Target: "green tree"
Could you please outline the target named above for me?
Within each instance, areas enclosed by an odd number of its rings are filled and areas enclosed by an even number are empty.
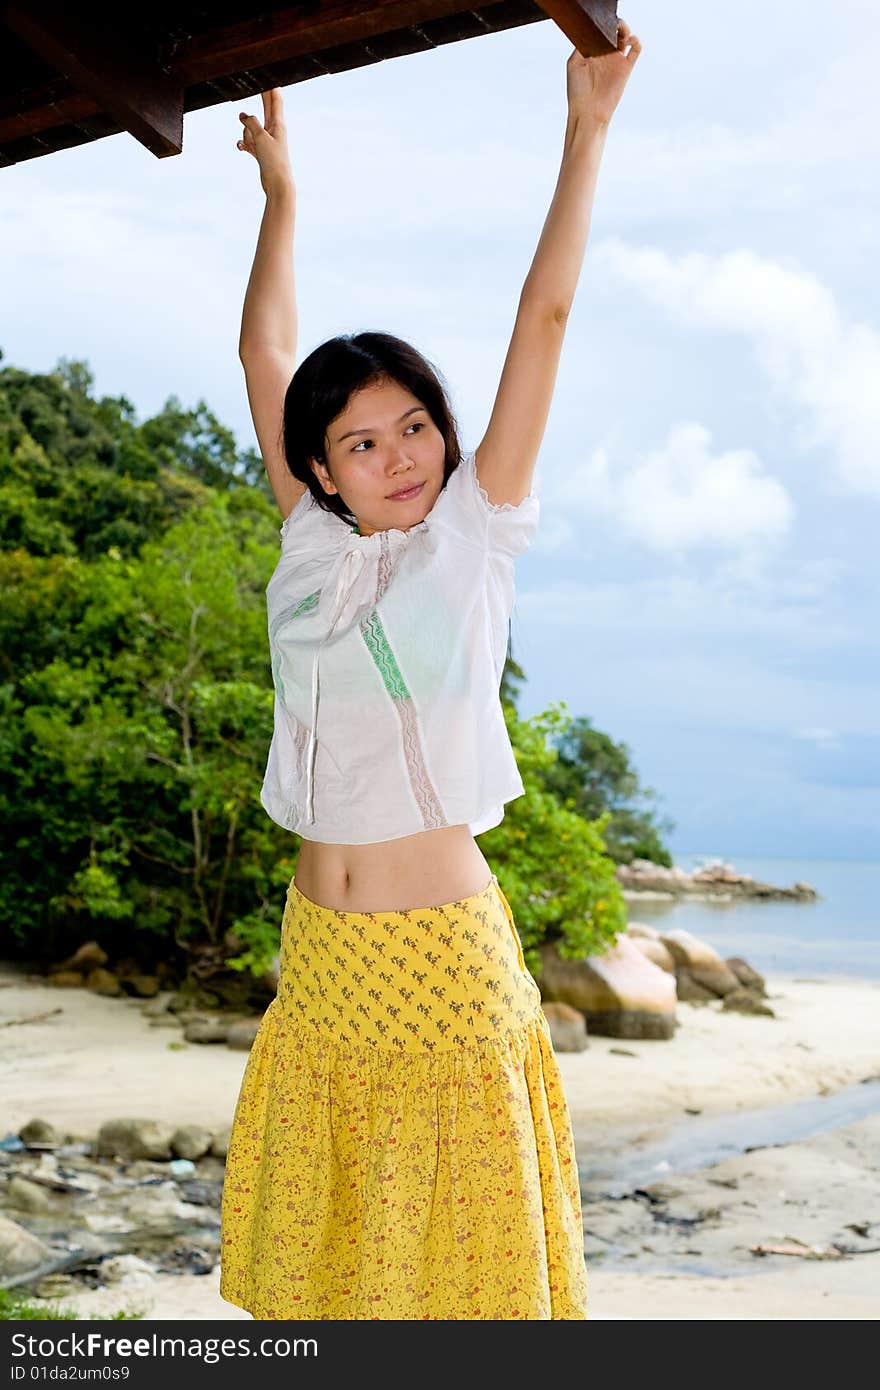
[[[537,976],[541,968],[537,948],[543,940],[553,941],[561,955],[570,959],[603,952],[626,925],[626,910],[621,888],[603,839],[607,814],[590,821],[579,815],[547,789],[547,780],[559,756],[551,740],[565,730],[568,718],[561,701],[528,720],[520,720],[510,703],[504,706],[505,719],[526,794],[507,804],[503,821],[480,837],[481,848],[493,865],[511,903],[529,969]]]
[[[85,931],[99,929],[119,955],[130,945],[132,928],[191,953],[201,944],[220,949],[225,929],[261,898],[268,903],[293,838],[267,820],[258,797],[271,730],[272,696],[265,649],[264,587],[275,554],[270,507],[255,493],[214,496],[130,560],[113,551],[90,564],[3,557],[5,571],[43,570],[33,593],[45,612],[52,579],[67,603],[62,619],[65,638],[19,679],[3,686],[5,738],[0,746],[6,814],[16,828],[0,891],[3,913],[21,940],[37,936],[54,955],[71,946]],[[10,617],[23,627],[28,606],[19,586]]]
[[[0,374],[0,700],[0,814],[5,832],[0,857],[0,930],[14,949],[51,961],[94,933],[113,953],[176,951],[197,962],[200,952],[222,958],[224,933],[239,914],[277,911],[277,881],[292,872],[298,841],[268,820],[257,798],[271,729],[272,697],[265,638],[265,585],[277,555],[277,513],[260,462],[258,485],[253,451],[237,456],[232,437],[203,405],[188,413],[173,399],[141,426],[126,398],[92,400],[93,377],[85,363],[61,360],[52,373],[34,375],[5,365]]]
[[[661,839],[661,833],[669,833],[676,823],[668,818],[657,820],[652,804],[658,799],[655,789],[641,787],[627,744],[613,740],[610,735],[595,728],[589,717],[581,716],[571,720],[566,728],[556,733],[553,740],[560,756],[546,771],[545,785],[551,792],[571,806],[574,811],[590,821],[607,812],[605,836],[609,852],[617,863],[629,863],[641,857],[671,868],[672,857]]]
[[[131,402],[126,397],[91,399],[92,377],[86,363],[61,359],[53,372],[35,375],[9,366],[0,369],[0,546],[7,550],[19,547],[38,555],[78,554],[92,560],[115,546],[125,555],[135,554],[146,540],[159,536],[185,512],[201,503],[207,491],[254,490],[271,502],[271,494],[260,459],[253,449],[237,453],[233,436],[201,401],[194,411],[185,411],[173,396],[158,414],[138,426]]]

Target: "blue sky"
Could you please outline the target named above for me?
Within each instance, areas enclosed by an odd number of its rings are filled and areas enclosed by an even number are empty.
[[[643,783],[657,790],[674,852],[880,859],[880,562],[880,305],[878,299],[880,104],[876,74],[880,16],[868,0],[839,0],[832,19],[817,0],[747,0],[721,7],[669,0],[621,11],[645,45],[607,139],[586,255],[539,464],[542,532],[519,562],[513,650],[529,676],[520,703],[527,716],[557,699],[628,745]],[[298,191],[297,270],[301,357],[333,333],[378,327],[412,340],[444,373],[468,448],[478,443],[489,416],[520,292],[556,182],[564,128],[567,40],[550,21],[286,88],[288,136]],[[63,356],[89,360],[98,394],[126,394],[144,419],[173,394],[190,407],[203,397],[244,447],[255,444],[237,350],[239,316],[263,204],[255,161],[236,149],[239,107],[261,114],[259,98],[186,116],[183,155],[159,161],[125,134],[4,170],[0,239],[0,341],[8,363],[43,372]]]

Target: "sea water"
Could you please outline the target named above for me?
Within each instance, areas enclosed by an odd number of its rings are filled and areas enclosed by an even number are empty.
[[[742,857],[704,852],[674,853],[674,863],[688,872],[717,860],[728,864],[737,871],[772,885],[790,887],[796,882],[808,882],[820,896],[814,901],[734,899],[724,902],[680,900],[671,904],[641,900],[628,902],[628,920],[644,922],[662,931],[682,927],[713,946],[723,956],[740,955],[762,973],[815,977],[880,978],[880,862],[812,859]]]

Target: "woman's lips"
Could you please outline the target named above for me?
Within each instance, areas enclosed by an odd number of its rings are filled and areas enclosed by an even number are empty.
[[[390,496],[388,500],[401,501],[410,500],[417,496],[425,484],[423,482],[413,486],[404,492],[397,493]]]

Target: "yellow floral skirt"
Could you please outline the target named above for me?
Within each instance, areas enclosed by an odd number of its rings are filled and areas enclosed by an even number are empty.
[[[221,1296],[260,1319],[585,1319],[587,1287],[578,1178],[569,1113],[536,982],[527,970],[509,904],[494,876],[482,892],[441,906],[376,912],[346,912],[313,904],[290,882],[282,924],[279,985],[249,1055],[234,1116],[222,1198]]]

